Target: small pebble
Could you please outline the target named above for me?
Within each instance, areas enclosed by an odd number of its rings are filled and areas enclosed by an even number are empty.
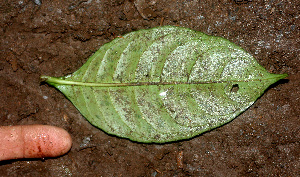
[[[33,0],[33,1],[35,4],[40,6],[42,3],[40,0]]]

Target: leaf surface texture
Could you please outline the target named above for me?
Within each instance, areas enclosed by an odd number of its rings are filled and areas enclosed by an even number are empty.
[[[254,103],[270,85],[287,76],[283,74],[270,74],[249,54],[241,48],[224,38],[209,36],[203,33],[180,27],[166,26],[132,32],[103,45],[79,70],[68,76],[56,78],[47,76],[41,77],[59,90],[69,99],[90,123],[108,133],[140,142],[152,142],[161,143],[190,138],[229,122]]]

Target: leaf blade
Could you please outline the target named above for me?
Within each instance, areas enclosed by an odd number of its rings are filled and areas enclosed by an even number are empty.
[[[71,75],[65,77],[55,78],[47,76],[40,76],[45,80],[65,94],[82,114],[94,125],[111,134],[141,142],[156,142],[160,143],[190,138],[194,136],[219,126],[230,121],[253,104],[270,85],[287,76],[268,73],[252,56],[236,45],[222,38],[210,36],[185,28],[167,26],[133,32],[104,45],[77,71]],[[231,91],[236,87],[236,91]]]

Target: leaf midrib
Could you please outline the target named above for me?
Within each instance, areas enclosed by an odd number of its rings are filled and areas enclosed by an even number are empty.
[[[54,84],[69,85],[78,86],[97,87],[119,87],[134,86],[138,86],[157,85],[183,85],[202,84],[207,84],[224,83],[233,82],[231,83],[242,82],[254,82],[259,81],[272,79],[276,79],[277,80],[282,79],[288,76],[287,74],[279,74],[281,75],[276,74],[271,77],[262,78],[258,79],[240,80],[230,80],[212,81],[192,82],[139,82],[119,83],[101,83],[85,82],[73,81],[47,76],[41,76],[41,79],[46,82],[50,84]]]

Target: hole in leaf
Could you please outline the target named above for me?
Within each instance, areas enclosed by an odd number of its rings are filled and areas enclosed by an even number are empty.
[[[238,84],[234,84],[231,89],[230,92],[236,93],[239,89],[239,88]]]

